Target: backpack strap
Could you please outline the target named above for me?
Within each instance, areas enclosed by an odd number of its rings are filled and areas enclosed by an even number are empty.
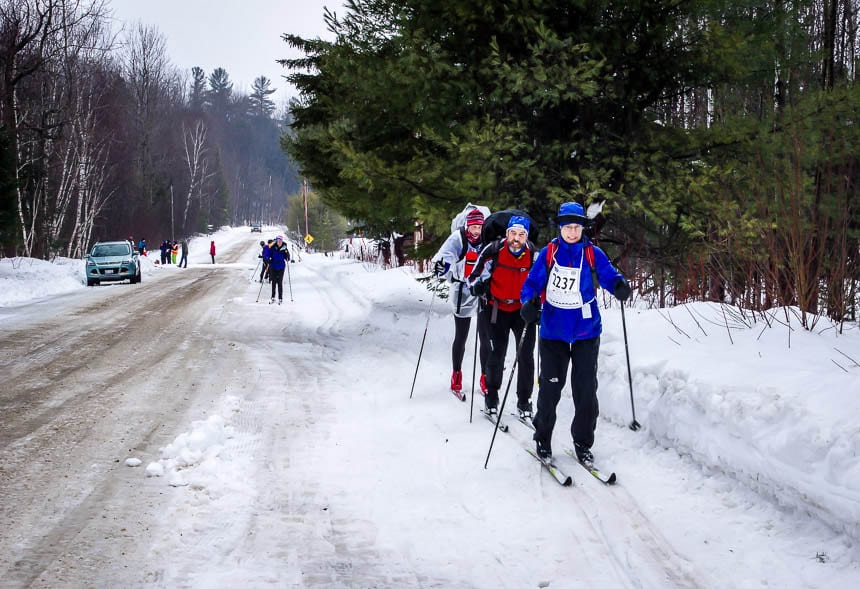
[[[468,244],[467,246],[468,241],[465,228],[460,228],[459,231],[461,242],[461,248],[460,253],[458,258],[458,262],[463,260],[468,249]]]
[[[587,262],[591,270],[593,284],[595,291],[600,288],[600,286],[596,269],[595,257],[593,244],[589,242],[584,249],[584,254]]]
[[[548,278],[554,261],[555,254],[557,250],[558,246],[554,238],[548,244],[546,248],[546,254],[545,263]],[[546,283],[540,294],[540,298],[542,305],[546,300]]]
[[[557,244],[554,240],[549,242],[547,246],[546,259],[546,265],[548,274],[552,266],[557,248]]]

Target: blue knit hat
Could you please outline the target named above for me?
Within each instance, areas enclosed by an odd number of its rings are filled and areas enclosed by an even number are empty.
[[[521,229],[528,233],[530,228],[530,224],[529,219],[523,216],[515,215],[509,219],[507,229],[515,228],[517,229]]]
[[[557,217],[557,223],[559,227],[569,224],[578,224],[583,226],[587,226],[590,224],[591,220],[586,217],[584,209],[579,203],[573,202],[565,202],[560,205]]]

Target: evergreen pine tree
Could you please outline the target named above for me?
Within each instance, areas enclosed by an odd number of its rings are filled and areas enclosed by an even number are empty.
[[[249,111],[252,116],[270,117],[275,112],[275,103],[268,97],[275,92],[276,88],[270,88],[271,84],[271,80],[264,76],[259,76],[254,81],[252,87],[252,91],[249,97],[250,106]]]
[[[189,95],[189,108],[193,111],[197,112],[202,111],[206,98],[206,80],[205,73],[202,68],[196,66],[192,68],[192,77]]]
[[[230,109],[232,96],[233,84],[229,81],[229,76],[225,69],[220,67],[213,70],[208,79],[209,89],[207,96],[207,102],[213,112],[220,114],[227,114]]]

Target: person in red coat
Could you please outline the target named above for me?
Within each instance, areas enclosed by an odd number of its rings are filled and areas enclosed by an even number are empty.
[[[212,261],[213,265],[215,262],[216,248],[214,240],[210,242],[210,254]]]
[[[486,412],[492,414],[496,413],[499,399],[498,392],[502,385],[504,365],[510,333],[513,333],[520,351],[517,372],[517,407],[523,419],[532,417],[531,397],[534,386],[534,363],[533,354],[536,336],[535,323],[527,324],[520,315],[520,292],[534,261],[534,246],[528,239],[530,224],[528,217],[512,216],[508,224],[505,238],[486,244],[469,279],[471,295],[482,297],[481,313],[489,314],[489,337],[491,343],[486,375],[487,393],[485,397]]]

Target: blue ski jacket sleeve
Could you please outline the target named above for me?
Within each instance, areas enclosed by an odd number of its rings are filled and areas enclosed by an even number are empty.
[[[569,244],[556,237],[553,241],[557,246],[554,263],[565,266],[581,267],[579,287],[583,302],[583,308],[569,309],[558,308],[547,302],[542,305],[540,337],[544,339],[564,341],[570,343],[579,340],[597,338],[602,331],[602,323],[596,298],[596,290],[589,265],[584,258],[584,248],[590,242],[585,238],[576,244]],[[541,298],[546,288],[552,264],[547,264],[547,246],[540,251],[521,291],[521,302],[524,303],[535,298]],[[623,275],[615,268],[601,249],[594,245],[595,264],[599,285],[611,292]],[[583,317],[583,309],[586,304],[591,308],[590,317]]]

